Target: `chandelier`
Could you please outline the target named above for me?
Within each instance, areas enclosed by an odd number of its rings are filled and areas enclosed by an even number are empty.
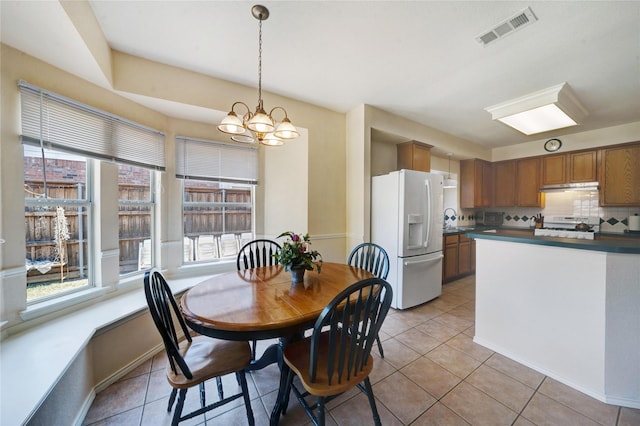
[[[250,143],[257,141],[265,145],[274,146],[283,145],[284,140],[297,138],[299,134],[289,119],[286,110],[282,107],[276,106],[267,114],[263,106],[261,81],[262,77],[262,21],[269,18],[269,10],[263,5],[254,5],[251,10],[252,14],[259,22],[258,83],[258,105],[253,113],[245,102],[238,101],[233,104],[231,110],[217,127],[222,132],[233,135],[231,139],[237,142]],[[278,123],[273,117],[273,113],[280,109],[284,114],[284,118]],[[240,119],[235,110],[237,106],[242,106],[246,111]]]

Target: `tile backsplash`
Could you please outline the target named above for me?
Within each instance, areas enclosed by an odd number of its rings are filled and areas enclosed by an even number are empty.
[[[533,226],[531,218],[539,213],[545,216],[583,216],[590,217],[595,216],[600,218],[600,232],[624,233],[628,228],[627,218],[636,213],[640,213],[640,207],[602,207],[598,206],[599,196],[598,191],[569,191],[567,192],[549,193],[545,194],[546,198],[545,208],[495,208],[486,210],[504,212],[504,226],[529,228]],[[469,226],[475,224],[475,210],[462,209],[457,218],[457,226]]]

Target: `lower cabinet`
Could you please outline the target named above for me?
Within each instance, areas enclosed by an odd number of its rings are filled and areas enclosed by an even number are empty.
[[[443,283],[445,283],[475,272],[475,240],[467,238],[463,233],[458,235],[446,235],[443,239],[443,252],[444,256],[443,263]]]

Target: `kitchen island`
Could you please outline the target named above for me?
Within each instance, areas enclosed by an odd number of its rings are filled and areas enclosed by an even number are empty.
[[[640,409],[640,245],[638,241],[581,240],[508,234],[498,231],[488,232],[468,232],[468,237],[476,239],[476,320],[474,341],[604,402]]]

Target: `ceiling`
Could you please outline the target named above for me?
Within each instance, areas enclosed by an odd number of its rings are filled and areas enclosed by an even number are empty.
[[[263,24],[263,90],[342,112],[346,112],[364,103],[490,148],[640,121],[640,1],[466,1],[265,1],[272,15]],[[255,2],[235,1],[88,1],[111,49],[257,88],[257,43],[258,23],[249,12]],[[108,82],[58,1],[0,1],[2,42],[106,88]],[[581,126],[527,137],[492,119],[483,108],[567,81],[589,113]],[[475,38],[530,6],[538,21],[483,47]],[[211,122],[211,110],[137,96],[135,100],[171,116]],[[295,125],[295,114],[289,113]]]

